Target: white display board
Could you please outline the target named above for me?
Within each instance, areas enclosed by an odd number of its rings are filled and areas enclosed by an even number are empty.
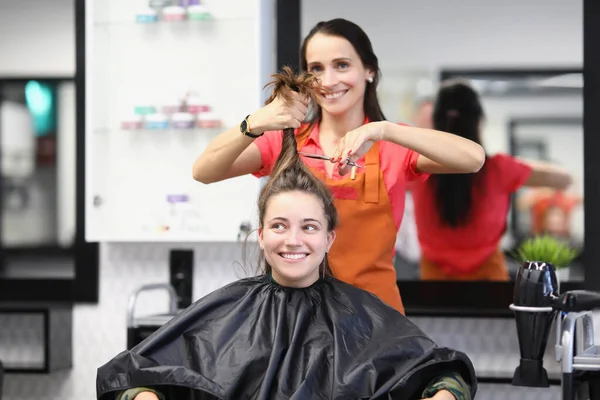
[[[86,0],[86,240],[94,241],[237,241],[242,223],[257,226],[256,201],[261,182],[253,176],[245,176],[206,186],[191,179],[193,162],[211,140],[222,131],[238,125],[245,116],[261,107],[266,96],[263,87],[274,70],[274,2],[269,0],[216,0],[199,2],[193,0],[157,1]]]

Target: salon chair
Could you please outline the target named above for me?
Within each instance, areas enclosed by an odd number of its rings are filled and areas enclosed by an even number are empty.
[[[178,297],[176,292],[172,285],[164,283],[162,284],[151,284],[142,286],[135,291],[129,298],[127,313],[127,350],[131,350],[136,345],[152,334],[176,315],[179,311],[177,305],[178,301]],[[135,317],[135,310],[139,296],[143,292],[156,290],[166,291],[169,297],[168,311],[169,312],[141,317]]]
[[[560,294],[555,271],[552,265],[541,262],[527,262],[520,267],[516,277],[513,303],[510,306],[515,315],[520,354],[520,363],[514,374],[512,384],[516,386],[539,387],[549,387],[548,376],[543,364],[543,359],[552,325],[556,324],[555,360],[561,365],[562,400],[600,400],[600,349],[595,343],[592,310],[600,309],[600,293],[581,290],[570,291]]]

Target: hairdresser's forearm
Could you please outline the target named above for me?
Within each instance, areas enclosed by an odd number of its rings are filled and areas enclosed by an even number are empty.
[[[471,173],[479,171],[485,161],[485,151],[479,144],[455,135],[439,131],[400,125],[390,122],[382,121],[382,139],[392,142],[415,151],[434,163],[420,163],[419,168],[424,172],[447,173],[453,172],[460,173]]]
[[[193,165],[193,178],[197,181],[204,183],[210,183],[222,180],[234,162],[247,147],[252,143],[253,139],[242,134],[237,126],[220,134],[211,141],[203,152],[196,160]]]

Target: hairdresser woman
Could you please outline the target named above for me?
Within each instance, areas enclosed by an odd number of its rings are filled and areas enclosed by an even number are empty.
[[[269,175],[281,150],[282,129],[295,127],[299,151],[332,157],[335,162],[303,158],[310,170],[324,181],[333,193],[340,220],[337,238],[329,253],[329,261],[334,277],[373,293],[400,312],[404,313],[393,264],[395,239],[403,213],[406,185],[409,181],[426,178],[430,173],[476,173],[482,166],[485,155],[481,146],[469,140],[439,131],[415,128],[386,122],[377,99],[376,87],[380,78],[378,63],[367,34],[354,23],[341,19],[318,23],[303,41],[301,52],[301,68],[317,75],[321,82],[317,100],[315,118],[307,129],[300,129],[308,110],[308,100],[298,95],[291,105],[278,98],[246,117],[239,125],[217,136],[194,163],[193,178],[207,184],[246,174],[253,174],[258,177]],[[365,168],[352,169],[347,163],[348,157]]]

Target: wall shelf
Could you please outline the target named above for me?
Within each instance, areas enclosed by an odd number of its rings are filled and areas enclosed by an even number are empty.
[[[256,202],[262,181],[252,176],[239,177],[207,186],[192,179],[193,162],[217,134],[241,123],[244,117],[262,106],[266,95],[262,90],[274,69],[273,17],[274,3],[266,0],[202,1],[214,18],[209,20],[160,21],[149,23],[136,22],[136,15],[144,9],[138,4],[127,4],[113,0],[98,2],[86,0],[86,67],[86,239],[91,241],[122,242],[237,242],[242,224],[255,227],[257,221]],[[193,124],[194,128],[177,128],[173,125]],[[206,127],[219,122],[220,128]],[[146,129],[149,124],[161,129]]]

